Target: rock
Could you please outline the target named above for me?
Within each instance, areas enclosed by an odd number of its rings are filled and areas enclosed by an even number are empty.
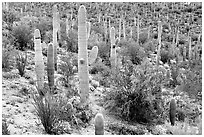
[[[94,80],[93,81],[92,79],[91,84],[94,88],[100,87],[98,86],[100,85],[98,81]]]

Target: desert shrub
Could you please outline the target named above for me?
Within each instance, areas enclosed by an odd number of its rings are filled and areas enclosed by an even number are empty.
[[[43,99],[40,97],[36,95],[33,95],[34,104],[33,102],[33,104],[36,110],[37,115],[41,122],[46,132],[46,133],[51,134],[57,134],[56,127],[59,127],[59,120],[57,116],[56,115],[56,111],[53,105],[52,104],[50,97],[48,97]]]
[[[25,52],[25,53],[20,51],[16,51],[16,55],[15,53],[16,57],[15,55],[16,62],[16,66],[19,72],[19,74],[21,77],[24,76],[25,72],[25,68],[27,63],[27,52]]]
[[[135,65],[141,64],[142,61],[145,56],[146,56],[144,51],[143,48],[138,45],[136,45],[138,44],[134,42],[130,42],[127,46],[122,48],[121,55],[125,57],[129,57],[133,64],[137,64]]]
[[[72,61],[73,53],[70,52],[68,53],[64,56],[61,56],[61,61],[62,61],[59,65],[60,72],[59,73],[63,75],[63,80],[64,86],[69,87],[70,87],[70,81],[72,77],[76,71],[75,69],[74,71],[73,59]]]
[[[41,38],[41,40],[44,41],[45,40],[45,36],[47,31],[52,30],[52,25],[53,27],[52,22],[52,20],[46,19],[48,18],[43,17],[42,19],[41,17],[39,23],[36,23],[35,27],[37,27],[35,28],[40,30]]]
[[[19,17],[17,15],[13,10],[8,10],[10,11],[3,10],[2,13],[2,20],[9,24],[13,24],[14,21],[19,21]]]
[[[142,44],[146,43],[148,40],[148,34],[145,32],[143,32],[139,34],[139,43]]]
[[[148,42],[142,45],[142,48],[143,46],[146,53],[151,52],[155,53],[153,52],[155,51],[157,46],[153,41],[156,41],[154,40],[150,41],[148,41]]]
[[[121,118],[129,121],[143,123],[161,122],[165,119],[161,119],[163,118],[163,106],[161,98],[161,85],[164,79],[164,71],[162,68],[158,68],[152,65],[149,61],[146,61],[140,65],[134,66],[130,62],[126,64],[125,64],[123,69],[119,71],[115,77],[113,77],[113,81],[112,83],[113,87],[110,91],[106,93],[105,100],[105,107],[109,109],[117,114],[121,116]]]
[[[67,38],[66,34],[64,37],[64,39],[65,39],[67,44],[65,45],[65,49],[70,52],[74,52],[77,53],[78,51],[78,34],[76,30],[72,30],[74,31],[70,30]],[[63,33],[65,34],[67,33]],[[63,39],[63,36],[62,37]]]
[[[31,40],[33,36],[32,37],[31,31],[29,27],[25,25],[18,25],[20,26],[15,26],[13,29],[12,34],[13,38],[14,36],[13,43],[16,49],[18,49],[23,51],[27,49],[28,48],[28,44],[31,44],[32,41]]]
[[[101,43],[98,43],[97,47],[98,45],[98,55],[102,60],[102,61],[105,65],[110,66],[110,59],[109,61],[110,54],[109,56],[110,51],[110,47],[104,42],[99,42]]]
[[[93,64],[90,66],[90,68],[89,73],[92,74],[96,74],[100,72],[107,71],[109,68],[101,62],[97,62]]]
[[[2,121],[2,135],[10,135],[10,131],[8,130],[8,126],[6,120],[4,118]]]
[[[169,63],[171,58],[170,59],[171,56],[169,52],[170,51],[168,51],[164,49],[162,49],[160,53],[161,59],[161,60],[165,65],[165,63]]]
[[[10,45],[5,46],[7,47],[2,47],[2,69],[5,71],[9,71],[12,67],[13,66],[12,55],[14,54],[14,50],[12,46]]]

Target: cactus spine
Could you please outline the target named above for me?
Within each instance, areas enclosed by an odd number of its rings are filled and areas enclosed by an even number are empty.
[[[44,64],[42,52],[41,41],[40,31],[37,28],[34,33],[34,38],[35,54],[35,68],[37,79],[37,84],[38,90],[42,91],[44,87]]]
[[[57,70],[57,50],[58,44],[57,40],[58,26],[59,26],[57,20],[58,16],[57,18],[58,14],[57,13],[57,5],[54,5],[53,8],[53,38],[54,52],[54,62],[55,70]]]
[[[81,104],[84,104],[86,101],[88,97],[89,91],[89,85],[88,68],[88,61],[87,44],[87,35],[86,18],[86,9],[84,5],[83,5],[79,7],[78,16],[78,60],[79,58],[78,63],[79,69],[78,74],[79,72],[79,87],[81,99]]]
[[[116,60],[117,62],[116,57],[116,52],[115,37],[115,28],[113,27],[112,26],[110,35],[111,45],[111,50],[110,54],[111,66],[114,70],[116,66]]]
[[[158,38],[159,44],[157,54],[157,60],[156,63],[158,67],[159,64],[160,56],[161,42],[161,38],[162,26],[161,21],[158,21]]]
[[[95,135],[104,135],[104,119],[102,114],[101,113],[97,113],[97,115],[95,117]]]
[[[172,99],[170,103],[170,108],[169,115],[170,121],[172,126],[174,126],[175,122],[176,117],[175,119],[176,115],[176,104],[175,99]]]
[[[48,84],[51,91],[50,91],[52,95],[53,93],[54,79],[54,48],[52,43],[51,42],[48,46],[47,55],[47,70]]]

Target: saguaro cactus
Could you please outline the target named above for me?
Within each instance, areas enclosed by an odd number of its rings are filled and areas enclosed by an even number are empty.
[[[95,135],[104,135],[104,119],[102,114],[101,113],[97,113],[97,115],[95,117]]]
[[[176,117],[176,104],[175,99],[172,99],[170,103],[169,117],[170,119],[171,125],[174,126]]]
[[[191,49],[192,51],[191,42],[191,37],[189,35],[189,61],[192,57],[192,52]]]
[[[121,25],[122,19],[120,17],[119,22],[119,40],[121,40]]]
[[[90,35],[91,29],[91,23],[89,22],[87,22],[86,26],[87,24],[87,40],[88,40]]]
[[[115,37],[115,28],[113,27],[112,26],[110,35],[111,43],[111,50],[110,54],[111,66],[113,69],[116,67],[116,52]]]
[[[58,16],[57,11],[57,5],[54,5],[53,8],[53,39],[54,53],[54,62],[55,70],[57,70],[57,49],[58,45],[57,38],[58,28],[59,26],[57,20],[58,17],[56,16]]]
[[[88,61],[87,44],[87,36],[86,19],[86,9],[84,5],[82,5],[79,7],[78,16],[78,60],[79,58],[78,62],[79,70],[78,68],[79,80],[79,87],[81,99],[81,104],[84,104],[86,101],[88,97],[89,91],[89,86],[88,69]]]
[[[158,38],[159,44],[157,54],[157,62],[156,60],[157,67],[159,64],[160,56],[161,42],[161,37],[162,29],[162,25],[161,21],[158,21]]]
[[[47,53],[48,51],[47,56],[47,69],[48,83],[49,86],[51,91],[51,94],[53,94],[54,79],[54,48],[52,43],[51,42],[48,46],[48,48]]]
[[[35,54],[35,68],[37,79],[37,84],[38,90],[42,91],[44,87],[44,64],[42,52],[41,41],[40,31],[37,28],[34,32],[34,38]]]
[[[139,31],[140,24],[139,17],[138,15],[137,24],[137,44],[139,44],[139,39],[140,29]]]
[[[125,30],[126,32],[125,23],[125,19],[123,19],[123,35],[124,41],[126,39],[126,35]]]

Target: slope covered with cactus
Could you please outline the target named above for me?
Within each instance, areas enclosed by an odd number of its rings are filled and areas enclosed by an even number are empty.
[[[79,135],[147,135],[152,134],[156,135],[183,134],[193,135],[202,134],[202,10],[202,4],[198,2],[185,3],[179,2],[91,2],[2,2],[2,123],[2,134],[21,135],[31,134],[36,135],[49,134],[60,135],[64,134]]]

